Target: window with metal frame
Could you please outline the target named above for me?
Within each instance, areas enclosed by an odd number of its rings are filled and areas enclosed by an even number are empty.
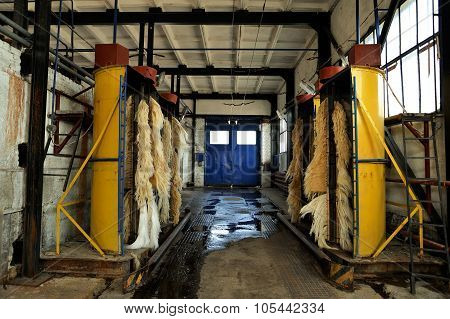
[[[237,145],[256,145],[257,143],[257,132],[255,131],[237,131]]]
[[[385,83],[384,87],[385,117],[392,116],[403,112],[402,106],[397,102],[396,97],[401,101],[407,113],[429,113],[438,111],[440,107],[440,97],[438,41],[438,0],[405,0],[396,12],[387,36],[387,40],[382,49],[382,67],[386,72],[386,77],[395,95],[391,91]],[[364,44],[376,43],[376,31],[372,31],[363,40]],[[380,24],[380,31],[384,25]]]
[[[228,145],[229,143],[229,131],[210,131],[210,139],[209,143],[212,145]]]

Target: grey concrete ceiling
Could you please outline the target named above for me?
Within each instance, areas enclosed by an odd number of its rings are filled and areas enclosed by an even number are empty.
[[[175,51],[171,48],[255,48],[306,48],[314,34],[312,29],[303,26],[252,26],[156,25],[154,47],[168,49],[164,51],[157,51],[162,56],[155,56],[155,63],[162,67],[175,67],[182,63],[190,67],[203,67],[210,65],[217,67],[263,67],[292,68],[296,66],[302,53],[295,51]],[[189,76],[182,79],[181,92],[197,91],[206,93],[211,92],[234,93],[273,93],[279,90],[282,80],[276,77],[211,77]],[[242,9],[261,12],[265,0],[119,0],[119,11],[147,11],[151,7],[159,7],[164,11],[190,11],[195,8],[203,8],[207,11],[230,11]],[[267,0],[265,11],[328,11],[334,0]],[[86,26],[76,26],[76,31],[81,36],[75,36],[75,48],[87,48],[98,43],[112,43],[113,26]],[[118,27],[118,43],[130,48],[138,48],[139,25],[127,25]],[[75,11],[103,11],[114,7],[114,0],[73,0]],[[94,53],[78,53],[75,58],[76,62],[84,66],[94,65]],[[61,35],[65,42],[70,43],[70,29],[62,26]],[[64,1],[64,10],[71,9],[71,1]],[[59,3],[53,2],[53,11],[57,11]],[[133,57],[130,64],[137,64],[137,57]],[[167,80],[161,89],[167,89]],[[55,46],[55,40],[50,45]]]

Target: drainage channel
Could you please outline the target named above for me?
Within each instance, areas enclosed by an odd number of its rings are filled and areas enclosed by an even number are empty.
[[[257,190],[232,190],[212,191],[200,213],[194,217],[189,227],[177,244],[170,251],[150,282],[137,290],[134,296],[136,298],[195,298],[199,286],[201,269],[205,256],[210,252],[223,249],[234,242],[249,238],[267,238],[278,231],[276,215],[278,210],[270,201],[262,196]]]

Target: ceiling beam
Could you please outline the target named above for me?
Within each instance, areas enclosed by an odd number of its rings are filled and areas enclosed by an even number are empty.
[[[236,32],[236,45],[232,45],[238,49],[238,51],[236,51],[235,62],[234,68],[235,67],[240,67],[241,65],[240,61],[241,55],[241,50],[240,52],[241,44],[242,26],[240,25],[234,28],[236,28],[236,31],[233,32]],[[239,77],[234,77],[234,92],[238,92],[239,90]],[[244,4],[242,1],[241,6],[245,5]]]
[[[233,12],[208,12],[198,11],[176,12],[164,12],[159,8],[151,8],[149,12],[118,12],[118,25],[134,24],[138,24],[144,21],[151,21],[157,24],[196,25],[229,25],[233,18]],[[258,12],[241,10],[234,13],[234,25],[259,25],[260,23],[263,25],[309,25],[315,28],[320,24],[322,19],[329,19],[330,14],[327,12],[294,12],[290,11],[270,12]],[[107,10],[103,12],[73,12],[74,25],[113,25],[114,17],[114,10]],[[62,12],[62,20],[70,24],[72,12]],[[13,14],[13,11],[3,11],[2,13],[11,18]],[[58,24],[57,18],[52,15],[51,24]],[[28,12],[29,18],[34,22],[34,12]],[[262,13],[264,17],[261,23],[261,18]]]
[[[200,25],[201,39],[202,37],[203,46],[204,48],[208,48],[209,46],[208,47],[207,33],[206,26],[202,25]],[[212,58],[211,56],[211,52],[209,51],[203,51],[205,52],[206,62],[207,62],[206,65],[209,66],[213,66]],[[211,76],[210,78],[212,90],[213,92],[217,92],[219,91],[214,76]]]
[[[274,49],[276,46],[278,42],[283,26],[284,25],[278,25],[274,30],[271,36],[271,40],[269,46],[270,49]],[[272,58],[274,51],[268,51],[263,66],[268,67]],[[258,78],[258,79],[255,91],[258,94],[262,86],[264,79],[265,78],[262,76]],[[289,11],[291,9],[293,0],[287,0],[284,6],[285,11]]]
[[[278,42],[283,26],[279,25],[280,26],[275,27],[270,40],[269,48],[271,49],[275,48]],[[273,51],[268,51],[263,65],[264,67],[268,67],[272,58],[273,55]],[[260,90],[264,80],[264,76],[259,76],[255,91],[257,94]]]
[[[128,25],[122,25],[122,29],[127,33],[137,47],[139,45],[139,41],[136,35],[137,34],[139,34],[140,33],[135,31],[137,30],[132,30],[132,26]],[[115,9],[115,7],[114,0],[105,0],[105,2],[107,9]],[[121,9],[118,1],[118,10],[120,13]]]
[[[185,66],[181,66],[177,68],[165,68],[163,67],[159,68],[159,72],[164,72],[168,75],[177,74],[192,76],[234,76],[279,76],[283,78],[287,77],[292,71],[292,68],[241,68],[243,67],[235,68],[217,68],[213,67],[199,68],[190,68]]]
[[[60,32],[60,37],[62,41],[66,43],[70,43],[70,41],[68,39],[72,38],[69,30],[70,29],[61,27]],[[75,54],[75,57],[79,56],[86,60],[89,63],[94,63],[94,54],[83,52]],[[87,44],[83,43],[80,45],[88,47],[87,46]],[[63,46],[60,44],[59,48],[61,48]]]
[[[177,42],[174,34],[171,27],[168,25],[161,25],[163,31],[166,37],[171,48],[176,48],[177,46]],[[186,62],[181,52],[179,51],[173,51],[177,59],[179,64],[183,65],[187,63]],[[198,91],[196,86],[192,79],[188,76],[186,76],[186,80],[187,80],[190,86],[192,91]],[[162,7],[161,3],[159,3],[159,0],[153,0],[155,4],[156,5]]]

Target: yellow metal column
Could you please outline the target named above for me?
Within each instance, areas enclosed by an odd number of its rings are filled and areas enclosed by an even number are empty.
[[[125,76],[126,67],[116,66],[99,69],[95,73],[94,119],[93,139],[96,140],[102,128],[108,120],[108,116],[113,108],[116,108],[105,134],[98,147],[93,155],[94,162],[92,171],[90,232],[91,236],[104,251],[115,254],[120,253],[120,245],[118,227],[118,163],[117,159],[119,150],[119,109],[117,106],[119,100],[120,86],[120,78]]]
[[[359,241],[359,256],[364,257],[371,256],[385,239],[386,226],[385,189],[385,165],[381,163],[364,163],[365,160],[376,160],[385,158],[385,153],[383,145],[379,141],[377,137],[373,132],[373,128],[361,112],[358,112],[357,124],[358,144],[358,157],[359,161],[363,161],[359,163]],[[381,136],[384,136],[384,116],[383,97],[382,93],[383,87],[383,79],[381,71],[375,68],[354,66],[351,70],[352,78],[356,78],[356,89],[358,98],[363,102],[375,124],[377,130]]]

